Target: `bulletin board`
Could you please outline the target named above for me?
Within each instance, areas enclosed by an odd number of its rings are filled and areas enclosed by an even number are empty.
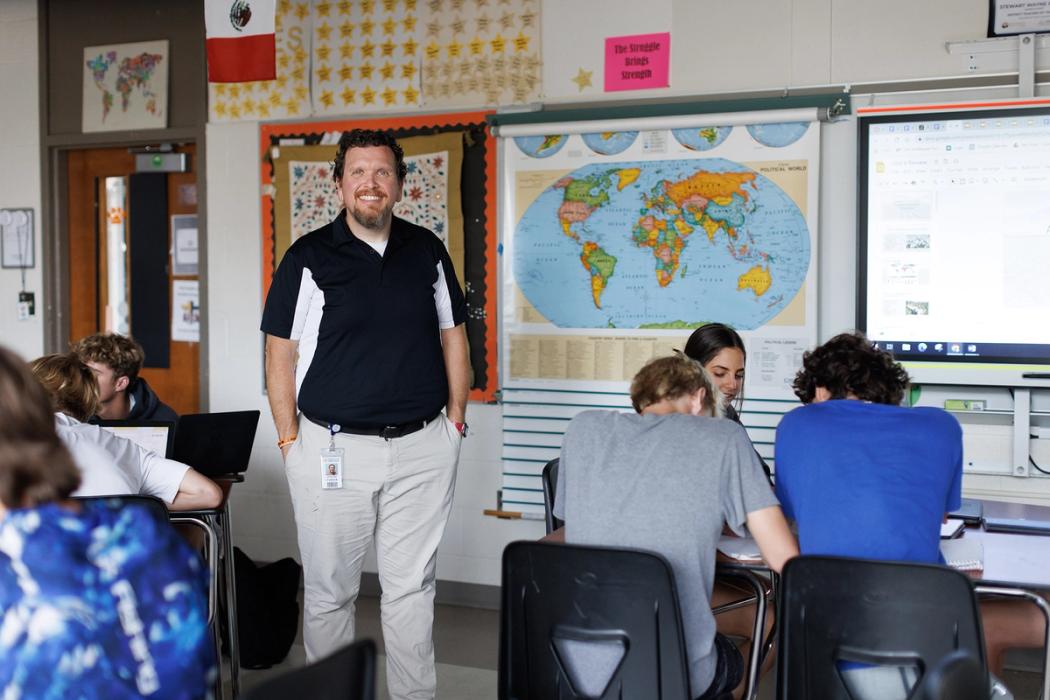
[[[338,211],[338,203],[324,194],[330,187],[330,171],[341,132],[356,128],[386,130],[405,147],[406,162],[413,168],[410,177],[429,168],[447,184],[448,202],[446,219],[429,226],[447,245],[465,294],[468,308],[467,329],[473,375],[470,400],[494,402],[497,389],[497,289],[496,143],[486,125],[487,112],[389,118],[272,124],[265,124],[260,127],[262,236],[262,295],[268,292],[274,272],[286,250],[297,236],[327,223]],[[410,193],[407,180],[402,204],[409,206],[428,197],[440,198],[442,194],[422,186]]]

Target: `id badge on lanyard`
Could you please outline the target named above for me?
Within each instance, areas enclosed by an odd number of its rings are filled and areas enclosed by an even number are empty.
[[[344,448],[335,448],[334,435],[341,429],[338,424],[329,424],[330,440],[329,446],[320,451],[321,489],[341,489],[343,485]]]

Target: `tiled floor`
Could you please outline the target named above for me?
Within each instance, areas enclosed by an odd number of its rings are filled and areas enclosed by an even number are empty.
[[[438,698],[442,700],[491,700],[497,697],[497,680],[499,616],[497,611],[438,605],[435,614],[435,643],[438,683]],[[361,598],[358,602],[357,630],[360,637],[375,639],[382,654],[382,637],[378,598]],[[280,666],[258,671],[242,671],[242,689],[250,688],[268,678],[304,664],[305,656],[300,635],[287,658]],[[1038,700],[1041,679],[1038,673],[1008,669],[1002,680],[1014,693],[1016,700]],[[1027,652],[1009,656],[1016,666],[1032,669],[1037,668],[1042,659],[1041,653]],[[775,673],[770,672],[760,686],[759,700],[772,700],[775,696]],[[387,700],[385,658],[380,655],[378,667],[378,699]]]

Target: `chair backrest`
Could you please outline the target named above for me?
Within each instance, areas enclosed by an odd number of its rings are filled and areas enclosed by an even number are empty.
[[[169,519],[169,512],[164,502],[160,499],[154,496],[141,494],[124,494],[120,495],[86,496],[73,497],[75,500],[88,501],[116,501],[123,505],[137,505],[143,507],[151,513],[157,519],[167,522]]]
[[[853,696],[847,689],[846,675],[855,679],[857,666],[896,667],[908,688],[908,698],[918,697],[923,676],[949,654],[962,649],[975,658],[981,667],[986,698],[989,687],[978,608],[973,587],[966,575],[945,566],[841,558],[804,556],[789,561],[783,572],[782,598],[778,610],[778,699],[805,698],[809,700],[847,700]]]
[[[553,512],[560,458],[555,458],[547,463],[543,468],[541,477],[545,510],[545,521],[547,535],[564,525],[564,521],[554,517]]]
[[[313,700],[375,700],[375,677],[376,649],[373,640],[365,639],[353,643],[328,657],[303,668],[294,670],[270,680],[240,695],[245,700],[286,700],[290,698],[301,698]]]
[[[922,685],[921,700],[988,700],[987,676],[979,660],[972,654],[964,650],[959,650],[942,659],[926,676]]]
[[[499,666],[499,697],[503,700],[573,700],[579,698],[669,700],[690,699],[687,656],[681,626],[679,606],[671,566],[658,554],[644,551],[524,541],[510,543],[504,551]]]

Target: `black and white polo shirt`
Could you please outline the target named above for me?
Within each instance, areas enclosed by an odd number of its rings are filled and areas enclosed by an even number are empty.
[[[266,300],[260,329],[267,334],[299,341],[296,380],[299,410],[311,419],[357,428],[379,427],[430,418],[441,410],[448,401],[448,385],[439,332],[466,322],[466,303],[445,245],[430,231],[393,216],[389,242],[381,252],[354,236],[346,223],[345,209],[333,222],[296,240],[282,258]]]

